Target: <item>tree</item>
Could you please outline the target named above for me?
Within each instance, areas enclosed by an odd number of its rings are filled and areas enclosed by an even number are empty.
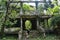
[[[60,8],[59,10],[60,6],[58,5],[56,0],[54,0],[51,4],[55,6],[51,8],[52,7],[48,7],[47,12],[47,14],[55,15],[60,13],[59,12]]]
[[[54,27],[54,30],[56,26],[57,27],[56,25],[58,25],[57,21],[58,23],[60,19],[59,20],[60,17],[59,16],[60,12],[59,14],[60,8],[59,10],[60,6],[58,4],[57,6],[57,1],[54,0],[52,3],[54,6],[53,8],[49,7],[47,10],[47,14],[51,15],[55,15],[53,17],[48,20],[50,27],[48,27],[53,29]],[[52,27],[52,25],[53,25],[53,26]]]

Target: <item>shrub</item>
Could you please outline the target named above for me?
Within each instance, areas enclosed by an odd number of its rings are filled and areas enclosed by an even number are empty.
[[[53,17],[51,21],[51,25],[54,26],[60,26],[60,15],[57,15]]]
[[[32,24],[31,24],[30,20],[26,20],[25,22],[25,26],[27,30],[30,30],[32,28]]]

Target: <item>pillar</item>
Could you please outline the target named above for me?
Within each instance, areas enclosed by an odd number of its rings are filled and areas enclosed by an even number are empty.
[[[22,22],[22,17],[21,20],[21,29],[18,33],[18,40],[22,40],[22,35],[23,31]]]
[[[21,32],[23,30],[22,23],[22,17],[21,20]]]
[[[39,21],[37,17],[37,30],[39,27]]]

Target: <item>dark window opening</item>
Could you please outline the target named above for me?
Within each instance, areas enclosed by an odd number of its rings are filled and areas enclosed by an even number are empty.
[[[23,30],[25,30],[25,22],[26,20],[30,20],[32,24],[32,26],[31,30],[36,30],[37,28],[37,22],[36,18],[23,18]]]
[[[12,25],[14,27],[20,27],[21,23],[20,22],[20,18],[16,18],[17,21],[16,24]]]

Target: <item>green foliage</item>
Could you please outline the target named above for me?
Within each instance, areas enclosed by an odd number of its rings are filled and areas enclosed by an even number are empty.
[[[6,21],[5,22],[5,26],[10,27],[12,27],[12,25],[16,24],[17,20],[16,19],[18,16],[19,15],[16,10],[12,9],[11,12],[7,17]]]
[[[12,27],[12,25],[16,24],[17,21],[16,18],[19,17],[20,6],[18,2],[18,5],[17,3],[13,4],[15,3],[12,3],[8,6],[10,6],[10,8],[8,12],[10,12],[10,15],[9,13],[5,22],[5,25],[8,27]]]
[[[4,27],[12,27],[12,25],[16,24],[17,20],[14,19],[17,18],[17,17],[19,14],[18,14],[18,11],[20,11],[20,9],[17,11],[17,10],[19,7],[15,7],[16,5],[14,4],[15,6],[12,5],[10,6],[9,4],[10,7],[9,7],[10,9],[7,11],[12,14],[7,15],[7,17],[6,17],[7,19],[5,20],[5,17],[7,13],[5,12],[6,11],[6,0],[0,0],[0,30],[2,32],[2,35],[4,33]],[[13,21],[11,21],[12,19]],[[13,6],[13,7],[12,6]],[[13,7],[14,7],[14,8]],[[1,11],[2,11],[2,12]]]
[[[54,17],[53,17],[48,20],[48,23],[50,27],[51,28],[55,27],[54,28],[57,26],[60,19],[58,14],[60,13],[59,11],[60,11],[59,7],[60,8],[59,4],[58,6],[57,4],[57,0],[56,2],[55,0],[51,3],[55,6],[52,8],[49,7],[47,11],[47,14],[50,15],[54,15]]]
[[[1,1],[2,4],[0,4],[0,26],[1,28],[4,22],[5,14],[6,9],[5,11],[6,7],[5,9],[5,4]]]
[[[26,4],[24,4],[23,7],[24,10],[29,10],[30,6]]]
[[[5,25],[9,27],[12,27],[12,25],[16,24],[17,20],[15,20],[18,16],[19,14],[14,10],[12,10],[12,11],[8,16],[7,20],[5,21]],[[11,22],[11,20],[12,20],[12,21]]]
[[[34,10],[34,8],[27,4],[23,4],[23,10],[27,11],[32,10]],[[21,8],[20,5],[20,3],[11,3],[10,6],[13,7],[17,8]]]
[[[60,15],[57,15],[53,17],[51,21],[51,25],[55,26],[59,26],[60,24]]]
[[[47,14],[52,15],[53,13],[53,9],[49,7],[47,11]]]
[[[53,0],[52,3],[54,6],[55,7],[51,8],[49,7],[47,11],[47,14],[53,15],[57,15],[59,13],[60,7],[58,4],[58,1],[57,0]]]
[[[31,22],[28,20],[25,21],[25,26],[27,30],[30,30],[32,26]]]
[[[57,5],[58,4],[58,0],[53,0],[52,3],[52,4]]]
[[[46,35],[46,38],[42,38],[44,37],[40,35],[40,36],[35,37],[31,38],[30,36],[29,40],[60,40],[60,35],[57,36],[53,34],[51,35]],[[1,39],[2,40],[17,40],[18,38],[17,37],[12,35],[13,36],[6,36]],[[23,37],[23,39],[24,39],[24,38]]]
[[[48,24],[50,28],[51,26],[51,22],[52,18],[50,18],[49,20],[48,18]]]
[[[53,11],[53,13],[58,13],[59,11],[59,6],[54,6]]]
[[[13,11],[12,9],[11,14],[7,15],[9,16],[9,18],[15,19],[13,18],[17,18],[19,14],[14,10]]]
[[[19,8],[20,8],[20,3],[12,3],[11,2],[10,7]]]
[[[34,10],[34,8],[30,7],[31,6],[27,4],[23,4],[23,9],[27,11],[32,10]]]
[[[12,27],[12,25],[16,24],[17,20],[14,20],[13,22],[8,19],[5,21],[5,25],[8,27]]]
[[[1,13],[0,14],[0,28],[2,25],[4,20],[5,14]]]
[[[43,14],[44,9],[43,8],[42,4],[38,6],[38,10],[40,14]]]
[[[0,0],[0,5],[6,5],[5,1],[6,2],[7,1],[3,0]]]
[[[54,14],[59,13],[59,6],[55,6],[52,8],[49,7],[47,11],[47,14],[54,15],[52,14],[56,15]]]
[[[22,9],[23,7],[23,13],[27,13],[26,14],[30,12],[30,11],[34,11],[35,9],[36,8],[29,6],[31,5],[25,4],[24,3]],[[20,11],[21,5],[20,7],[20,3],[11,3],[10,6],[11,7],[15,9],[15,10],[19,9]]]
[[[1,39],[2,40],[17,40],[17,38],[14,34],[14,36],[6,36]]]
[[[35,9],[32,5],[32,8],[31,6],[27,4],[23,4],[23,13],[26,14],[31,14],[29,13],[35,11]]]

